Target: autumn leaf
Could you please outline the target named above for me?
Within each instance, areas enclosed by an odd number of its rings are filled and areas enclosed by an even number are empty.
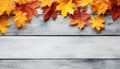
[[[111,8],[110,12],[112,16],[112,18],[114,21],[117,20],[120,16],[120,6],[119,6],[115,4],[112,5],[112,10]]]
[[[6,27],[10,26],[11,25],[9,21],[8,20],[8,16],[7,15],[3,15],[1,16],[0,17],[0,30],[2,34],[6,34],[7,30]]]
[[[113,4],[115,4],[119,6],[120,4],[120,0],[111,0],[109,1]]]
[[[44,19],[45,21],[49,19],[51,16],[54,21],[57,17],[57,15],[56,6],[59,4],[57,2],[53,2],[53,4],[49,7],[47,6],[43,8]]]
[[[15,4],[14,0],[0,0],[0,15],[4,14],[5,13],[9,15],[14,8],[15,8]]]
[[[93,6],[91,8],[93,12],[97,12],[99,14],[97,15],[105,14],[108,9],[111,8],[111,4],[109,0],[94,0],[91,5]]]
[[[20,28],[24,26],[26,26],[27,17],[26,16],[27,14],[26,13],[19,10],[15,10],[13,13],[16,15],[13,17],[12,21],[16,21],[16,25],[19,29]]]
[[[74,15],[71,15],[70,25],[78,25],[79,28],[82,29],[88,24],[88,19],[89,19],[91,15],[87,13],[86,14],[86,10],[84,10],[81,12],[78,8],[76,11],[75,9]]]
[[[17,3],[20,4],[24,4],[34,1],[39,1],[37,0],[13,0]]]
[[[72,0],[58,0],[56,1],[60,4],[56,7],[56,10],[61,11],[62,16],[63,18],[67,16],[68,12],[70,14],[72,14],[74,13],[74,9],[72,9],[76,7],[76,6],[73,2],[72,4]]]
[[[92,28],[97,30],[99,33],[101,30],[102,29],[106,26],[104,26],[105,20],[102,19],[102,16],[95,16],[97,17],[92,17],[90,21],[91,25],[92,23]]]
[[[82,7],[84,7],[93,2],[93,0],[81,0],[80,5]]]
[[[117,0],[108,0],[113,4],[115,4],[116,3],[117,5]]]
[[[81,0],[73,0],[73,3],[78,7],[80,7]]]
[[[16,0],[17,3],[21,4],[25,4],[29,1],[27,0]]]
[[[50,7],[54,1],[55,0],[38,0],[41,2],[40,7],[50,6],[48,7]]]
[[[17,5],[16,9],[18,10],[22,10],[20,11],[27,13],[26,15],[27,17],[27,21],[30,22],[32,17],[32,15],[33,15],[37,16],[38,14],[37,10],[36,10],[40,5],[39,1],[32,1],[30,2],[25,4]]]
[[[117,0],[118,6],[120,6],[120,0]]]

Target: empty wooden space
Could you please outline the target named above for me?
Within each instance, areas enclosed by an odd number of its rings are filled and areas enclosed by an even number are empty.
[[[3,36],[5,37],[0,37],[0,58],[120,58],[120,52],[119,54],[120,48],[120,37],[118,36],[110,36],[112,37],[106,36],[19,36],[21,37],[15,36]]]
[[[120,67],[120,60],[108,60],[96,59],[98,60],[94,59],[79,59],[75,60],[0,60],[0,69],[119,69]]]

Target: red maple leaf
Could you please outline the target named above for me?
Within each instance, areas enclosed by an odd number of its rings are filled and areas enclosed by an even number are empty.
[[[51,16],[54,21],[57,17],[56,5],[57,7],[58,3],[57,2],[53,2],[51,6],[49,7],[47,6],[41,9],[43,9],[44,19],[45,21],[48,20]]]
[[[70,15],[71,19],[70,21],[70,25],[78,25],[79,28],[82,29],[88,24],[88,19],[89,19],[91,15],[87,13],[86,14],[86,10],[80,11],[82,10],[78,9],[76,10],[75,10],[73,15]]]
[[[120,16],[120,6],[116,5],[118,4],[113,4],[111,9],[110,10],[111,16],[112,14],[112,18],[114,21],[117,20]]]
[[[30,2],[25,4],[21,4],[19,5],[18,3],[16,9],[18,9],[22,11],[27,13],[26,17],[27,15],[27,20],[29,23],[32,17],[32,15],[33,15],[37,16],[38,14],[37,10],[35,9],[39,8],[40,4],[40,2],[36,0],[34,2],[34,0]]]

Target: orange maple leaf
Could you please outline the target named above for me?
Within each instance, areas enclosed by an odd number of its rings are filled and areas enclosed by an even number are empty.
[[[88,24],[89,23],[87,23],[89,18],[90,18],[91,15],[87,13],[86,14],[86,10],[83,10],[81,13],[80,9],[76,9],[78,10],[75,10],[73,15],[71,15],[70,25],[78,25],[79,28],[82,29]]]
[[[0,17],[0,30],[2,34],[6,34],[7,30],[6,27],[10,26],[11,25],[9,21],[8,20],[8,16],[7,15],[3,15],[1,16]]]
[[[117,0],[118,4],[119,6],[120,4],[120,0]]]
[[[25,16],[28,14],[19,10],[14,10],[16,11],[12,11],[14,12],[12,13],[16,15],[13,17],[12,21],[16,21],[16,25],[19,29],[20,28],[24,26],[26,26],[27,17]]]
[[[111,8],[111,4],[109,0],[95,0],[91,3],[92,7],[91,8],[93,12],[97,12],[99,14],[97,15],[105,14],[108,9]]]
[[[80,5],[82,7],[88,6],[87,5],[92,3],[94,0],[81,0]]]

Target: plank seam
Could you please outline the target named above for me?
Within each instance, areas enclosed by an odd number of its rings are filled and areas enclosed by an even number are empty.
[[[99,36],[97,37],[104,36],[117,36],[115,37],[119,36],[120,36],[120,35],[5,35],[6,36],[0,35],[0,37],[3,37],[8,36],[9,37],[14,36],[18,37],[16,36],[36,36],[37,37],[46,36],[50,37],[48,36],[55,37],[59,37],[57,36],[61,37],[65,36],[66,37],[71,37],[72,36],[72,37],[85,36]]]
[[[0,58],[0,60],[120,60],[120,58]]]

